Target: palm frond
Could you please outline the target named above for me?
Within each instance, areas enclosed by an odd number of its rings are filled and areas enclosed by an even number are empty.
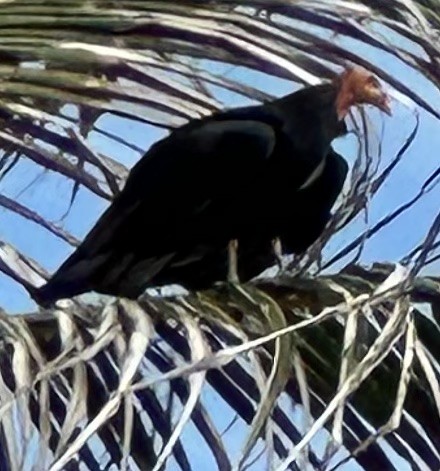
[[[228,469],[238,457],[229,455],[224,447],[219,447],[221,432],[206,417],[217,420],[201,392],[201,385],[207,383],[232,407],[241,422],[249,423],[249,444],[267,392],[259,388],[250,352],[254,351],[263,368],[260,374],[270,378],[274,364],[282,368],[276,339],[287,333],[304,366],[313,425],[308,431],[309,436],[325,425],[336,439],[332,453],[341,461],[340,447],[346,448],[368,470],[374,461],[390,469],[394,465],[381,446],[371,440],[384,432],[387,445],[418,469],[438,467],[440,439],[434,417],[438,417],[438,355],[433,329],[440,299],[440,281],[430,278],[417,278],[405,298],[399,298],[400,280],[390,267],[379,267],[369,272],[369,281],[358,273],[334,275],[310,280],[283,279],[262,281],[255,286],[243,286],[238,293],[228,290],[168,299],[147,297],[138,304],[121,300],[102,308],[89,306],[86,320],[83,310],[72,305],[52,313],[2,318],[3,338],[1,372],[4,390],[9,392],[9,400],[3,400],[0,414],[5,423],[17,414],[24,416],[31,410],[29,429],[39,436],[39,452],[55,463],[51,469],[64,469],[74,456],[89,465],[90,454],[99,462],[93,436],[95,432],[117,464],[131,458],[141,470],[148,459],[152,467],[156,456],[165,456],[172,451],[181,469],[188,469],[192,445],[199,433],[208,446],[220,469]],[[266,431],[272,438],[278,462],[285,462],[289,442],[298,440],[302,433],[283,395],[276,398],[271,415],[272,426]],[[350,322],[345,322],[346,314],[358,316],[359,323],[370,317],[367,338],[355,334],[357,345],[368,353],[352,355],[343,378],[334,366],[348,354],[342,339],[349,334]],[[269,325],[257,327],[262,321],[261,312],[276,309],[285,316],[288,325],[273,332]],[[295,404],[303,403],[297,380],[290,377],[284,393]],[[166,403],[182,400],[179,414],[166,426]],[[191,438],[175,435],[190,416],[198,429]],[[305,457],[315,467],[324,467],[325,461],[312,445]],[[293,345],[284,352],[287,370],[293,369]],[[428,315],[416,308],[426,302],[433,311]],[[307,434],[292,452],[297,453],[310,438]],[[162,448],[153,437],[156,427],[162,435]],[[327,420],[339,416],[340,425]],[[390,420],[390,430],[379,429]],[[259,309],[249,309],[248,302],[254,303]],[[240,461],[248,454],[245,446]],[[42,420],[44,416],[50,417],[45,426]],[[249,301],[236,302],[245,295]],[[23,365],[29,365],[23,378]],[[279,387],[268,381],[268,388]],[[214,350],[210,355],[207,344]]]

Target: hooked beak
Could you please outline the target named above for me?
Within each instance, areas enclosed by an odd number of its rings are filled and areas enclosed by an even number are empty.
[[[376,105],[378,108],[389,116],[392,116],[392,113],[390,103],[390,99],[387,93],[383,92],[382,92],[378,98],[376,102]]]

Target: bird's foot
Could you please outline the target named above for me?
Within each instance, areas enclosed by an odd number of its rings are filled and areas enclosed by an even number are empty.
[[[228,247],[228,274],[227,279],[228,283],[233,284],[239,284],[238,269],[238,258],[237,254],[238,248],[238,240],[234,239],[229,242]]]
[[[284,262],[282,252],[282,246],[280,238],[276,237],[278,238],[273,239],[272,244],[272,249],[280,272],[284,272]]]

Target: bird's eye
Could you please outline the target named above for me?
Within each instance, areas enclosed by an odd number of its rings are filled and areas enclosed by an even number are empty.
[[[367,85],[371,87],[378,88],[380,88],[380,84],[377,78],[373,76],[369,76],[367,80]]]

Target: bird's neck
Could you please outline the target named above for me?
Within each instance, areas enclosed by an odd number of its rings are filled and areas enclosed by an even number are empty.
[[[345,115],[340,117],[338,111],[338,104],[339,88],[332,83],[309,87],[286,96],[274,102],[274,104],[281,114],[298,127],[308,127],[312,125],[321,127],[326,129],[328,136],[331,140],[341,134],[345,126],[344,121]]]
[[[331,83],[319,86],[307,88],[286,97],[273,103],[274,113],[282,119],[284,135],[289,139],[291,148],[297,151],[292,161],[296,165],[301,161],[304,172],[307,182],[309,177],[314,178],[314,171],[320,171],[333,140],[337,137],[345,134],[347,130],[344,120],[340,120],[337,115],[336,105],[337,89]],[[278,164],[282,166],[286,164],[284,156]],[[292,164],[288,158],[287,166]],[[287,176],[292,172],[286,171]]]
[[[343,83],[338,84],[338,89],[335,101],[336,111],[338,119],[342,121],[348,113],[351,106],[355,105],[354,95],[350,87],[350,85],[345,82],[341,82]]]

